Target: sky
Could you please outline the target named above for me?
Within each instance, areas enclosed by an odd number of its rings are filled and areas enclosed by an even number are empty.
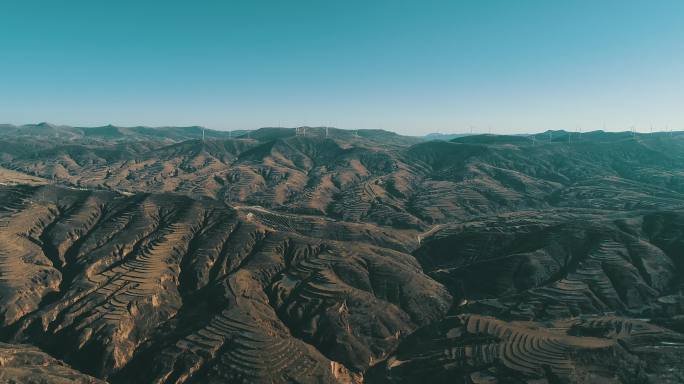
[[[132,126],[202,125],[214,129],[251,129],[267,126],[332,126],[349,129],[385,129],[404,134],[478,132],[508,133],[553,130],[641,130],[684,129],[684,0],[564,0],[413,0],[276,0],[212,1],[0,0],[0,123],[21,124],[43,122],[81,126],[115,125]]]

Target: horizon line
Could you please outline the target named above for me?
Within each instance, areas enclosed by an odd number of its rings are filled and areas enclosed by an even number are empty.
[[[548,129],[544,131],[536,132],[498,133],[491,126],[485,131],[476,132],[471,129],[477,126],[470,126],[470,131],[464,131],[444,132],[436,131],[421,135],[405,134],[399,133],[395,131],[381,128],[360,128],[356,129],[322,125],[274,126],[261,126],[256,128],[226,129],[209,128],[203,125],[192,124],[190,125],[118,125],[110,123],[102,125],[81,125],[57,124],[44,121],[38,123],[27,123],[23,124],[7,123],[0,123],[0,127],[6,126],[10,126],[18,128],[30,126],[38,126],[45,125],[53,127],[62,127],[87,129],[107,127],[122,128],[141,128],[160,129],[183,128],[195,128],[218,132],[255,131],[268,128],[277,129],[318,128],[329,128],[346,131],[381,131],[390,132],[400,136],[413,137],[426,137],[432,135],[461,135],[465,136],[486,135],[513,136],[526,136],[557,132],[576,133],[583,134],[595,132],[614,133],[635,133],[644,134],[659,133],[682,132],[670,127],[666,124],[665,129],[655,129],[651,125],[647,131],[639,130],[636,125],[628,126],[626,130],[612,130],[606,129],[605,124],[601,129],[587,130],[580,128],[575,130],[559,129]]]

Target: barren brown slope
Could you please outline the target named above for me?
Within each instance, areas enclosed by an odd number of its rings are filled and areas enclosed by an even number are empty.
[[[0,382],[7,383],[27,383],[62,384],[76,383],[81,384],[101,384],[105,382],[95,378],[81,373],[58,360],[41,351],[37,348],[30,345],[12,344],[0,343]]]
[[[5,252],[0,272],[5,279],[3,295],[4,333],[9,340],[32,343],[88,373],[117,382],[177,382],[209,382],[242,378],[254,382],[288,381],[333,382],[335,375],[357,376],[394,349],[402,336],[444,315],[451,304],[451,297],[442,286],[423,274],[413,256],[385,247],[403,248],[399,238],[376,236],[377,230],[354,233],[354,242],[311,237],[277,228],[272,222],[287,222],[273,213],[265,220],[267,212],[236,211],[218,202],[170,195],[129,195],[45,187],[3,188],[7,211],[3,236],[17,236]],[[356,227],[337,224],[341,237]]]
[[[403,382],[428,381],[537,383],[580,382],[652,383],[684,381],[681,370],[684,308],[682,294],[684,161],[682,136],[592,133],[577,137],[554,131],[550,143],[519,136],[471,136],[448,142],[424,142],[379,131],[352,132],[309,128],[306,135],[287,129],[267,128],[237,137],[196,139],[197,130],[141,131],[104,127],[87,134],[62,127],[35,127],[21,135],[0,137],[4,184],[0,188],[0,331],[2,341],[31,344],[81,371],[115,383],[294,382]]]

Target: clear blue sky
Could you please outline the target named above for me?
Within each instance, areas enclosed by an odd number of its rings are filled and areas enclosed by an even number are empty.
[[[269,126],[328,125],[344,128],[381,128],[409,134],[440,132],[486,131],[490,125],[493,132],[526,132],[550,129],[596,129],[623,130],[632,125],[647,131],[651,125],[684,128],[684,1],[576,0],[493,0],[451,1],[353,0],[135,1],[123,0],[1,0],[0,5],[0,121],[18,124],[43,121],[75,125],[201,125],[222,130]]]

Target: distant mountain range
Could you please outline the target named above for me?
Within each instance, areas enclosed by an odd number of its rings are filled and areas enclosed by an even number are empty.
[[[269,135],[278,134],[286,136],[294,134],[298,129],[300,134],[306,132],[310,135],[318,135],[325,134],[326,127],[298,127],[294,128],[272,127],[267,127],[251,130],[244,129],[231,131],[210,129],[199,126],[190,126],[184,127],[174,126],[148,127],[144,126],[124,127],[111,125],[91,127],[76,127],[64,125],[57,125],[44,122],[43,123],[22,125],[0,124],[0,135],[44,137],[55,137],[67,139],[86,138],[91,138],[111,140],[122,139],[146,140],[153,139],[165,139],[177,141],[202,138],[203,133],[208,138],[237,138],[246,135],[250,132],[255,132],[259,131],[261,135]],[[356,130],[327,127],[328,131],[341,135],[345,132],[351,135],[359,134],[373,135],[377,136],[383,134],[389,137],[403,137],[409,140],[448,141],[467,136],[482,136],[487,134],[459,133],[432,133],[422,136],[402,136],[390,131],[366,129]],[[551,137],[567,136],[569,132],[561,130],[551,130],[535,134],[530,133],[513,135],[517,136],[536,136],[539,141],[547,140]],[[571,132],[572,135],[601,135],[605,131],[597,130],[585,133]],[[677,132],[657,132],[656,135],[671,135]],[[624,131],[620,136],[630,136],[634,133]]]

